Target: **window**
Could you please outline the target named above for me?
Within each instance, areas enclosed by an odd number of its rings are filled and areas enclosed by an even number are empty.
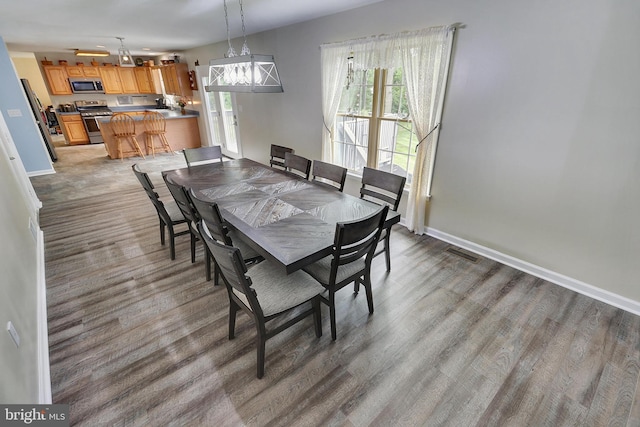
[[[354,72],[353,81],[344,85],[334,126],[334,162],[360,175],[364,166],[379,169],[407,177],[407,185],[410,185],[415,159],[415,150],[417,139],[413,129],[406,98],[406,91],[401,68],[362,70]]]

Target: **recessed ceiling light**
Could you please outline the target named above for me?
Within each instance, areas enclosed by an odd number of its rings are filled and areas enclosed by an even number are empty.
[[[102,49],[106,48],[106,47],[102,45],[98,45],[95,47],[99,48],[103,48]]]
[[[144,51],[149,51],[152,49],[148,48],[145,47],[141,49]]]

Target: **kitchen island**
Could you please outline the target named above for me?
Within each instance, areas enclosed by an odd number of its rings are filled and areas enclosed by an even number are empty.
[[[142,122],[145,111],[155,111],[160,113],[165,117],[166,123],[166,137],[171,147],[175,151],[179,151],[185,148],[197,148],[201,146],[201,142],[198,124],[197,120],[199,115],[197,112],[189,110],[183,115],[179,111],[155,109],[122,110],[118,109],[113,109],[114,113],[124,112],[130,115],[135,121],[135,136],[141,148],[145,154],[150,154],[146,151],[144,126]],[[118,158],[117,144],[108,119],[102,119],[100,122],[100,129],[104,142],[105,149],[110,158],[114,159]],[[124,154],[124,157],[134,157],[134,153]]]

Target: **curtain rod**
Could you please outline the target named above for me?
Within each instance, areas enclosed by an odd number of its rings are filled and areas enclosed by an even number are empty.
[[[463,28],[464,26],[460,23],[455,23],[447,26],[439,26],[429,27],[417,30],[406,30],[399,32],[391,34],[382,33],[382,34],[367,36],[362,37],[353,39],[334,42],[323,43],[319,47],[321,48],[335,45],[348,44],[378,39],[392,38],[400,36],[412,35],[417,34],[423,31],[430,30],[438,29],[443,27],[448,31],[454,32],[458,28]]]

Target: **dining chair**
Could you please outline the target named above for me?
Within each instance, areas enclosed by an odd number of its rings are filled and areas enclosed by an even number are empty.
[[[398,209],[406,181],[405,177],[372,168],[364,167],[362,178],[362,185],[360,191],[360,198],[378,203],[382,203],[388,205],[393,212]],[[391,226],[383,228],[380,240],[385,242],[382,249],[374,254],[375,256],[385,253],[387,272],[391,270],[390,249],[390,238]]]
[[[307,159],[304,157],[296,155],[292,153],[285,153],[285,163],[284,161],[285,170],[299,176],[303,176],[304,178],[308,180],[310,175],[311,164],[311,160]]]
[[[330,163],[323,162],[318,160],[314,160],[312,174],[313,178],[312,181],[332,189],[336,189],[342,193],[345,184],[347,173],[347,169]]]
[[[265,259],[248,245],[232,230],[228,228],[217,204],[213,202],[208,201],[198,198],[193,189],[191,189],[189,194],[198,215],[201,220],[205,222],[206,230],[210,231],[210,237],[223,244],[236,247],[240,250],[245,262],[252,265]],[[206,277],[207,281],[211,280],[211,260],[212,256],[207,248],[206,255]],[[219,283],[219,270],[214,261],[214,284],[216,287]]]
[[[190,233],[189,229],[178,232],[174,231],[174,227],[181,224],[187,224],[187,221],[181,211],[173,199],[165,203],[161,200],[147,173],[141,171],[138,164],[133,164],[132,168],[135,175],[141,184],[156,210],[159,220],[161,245],[165,245],[165,226],[168,231],[169,237],[171,259],[175,261],[175,237]]]
[[[204,221],[199,221],[198,228],[218,267],[229,297],[229,340],[235,338],[235,324],[237,312],[242,310],[253,319],[257,334],[257,377],[262,379],[265,369],[265,349],[267,340],[307,317],[313,314],[316,337],[320,338],[322,334],[320,298],[325,291],[324,287],[318,284],[312,277],[300,270],[288,275],[275,264],[265,261],[248,270],[240,250],[232,246],[222,244],[210,237]],[[272,329],[270,321],[290,315]],[[299,306],[300,310],[294,311]]]
[[[195,164],[209,163],[218,160],[221,162],[223,161],[223,157],[221,149],[221,146],[214,145],[214,146],[201,147],[197,148],[185,148],[183,152],[187,166],[190,167]]]
[[[115,138],[117,146],[117,156],[122,160],[125,154],[136,154],[143,158],[145,158],[136,138],[135,126],[135,122],[132,117],[125,113],[115,113],[110,118],[109,122]],[[129,149],[123,149],[123,142],[125,142],[129,145]]]
[[[386,205],[369,215],[361,219],[347,222],[337,222],[332,254],[302,269],[318,281],[328,292],[328,296],[323,296],[322,300],[329,306],[332,340],[336,339],[335,293],[351,283],[355,283],[353,291],[357,294],[361,283],[366,291],[369,312],[371,315],[374,311],[370,273],[371,263],[388,209]]]
[[[290,153],[294,153],[294,150],[291,148],[273,144],[271,144],[270,155],[271,156],[270,161],[270,167],[276,166],[280,167],[284,169],[285,167],[284,163],[285,157],[285,153],[289,152]]]
[[[175,154],[172,149],[166,137],[166,121],[163,115],[157,112],[150,112],[148,111],[144,113],[142,121],[145,131],[145,143],[147,154],[151,154],[155,158],[156,145],[155,144],[156,139],[160,144],[160,149],[166,151],[164,152]]]
[[[178,207],[187,221],[189,228],[190,236],[191,262],[195,263],[196,242],[199,240],[199,234],[196,226],[198,221],[200,220],[185,187],[174,182],[168,177],[167,173],[163,173],[163,178]]]

